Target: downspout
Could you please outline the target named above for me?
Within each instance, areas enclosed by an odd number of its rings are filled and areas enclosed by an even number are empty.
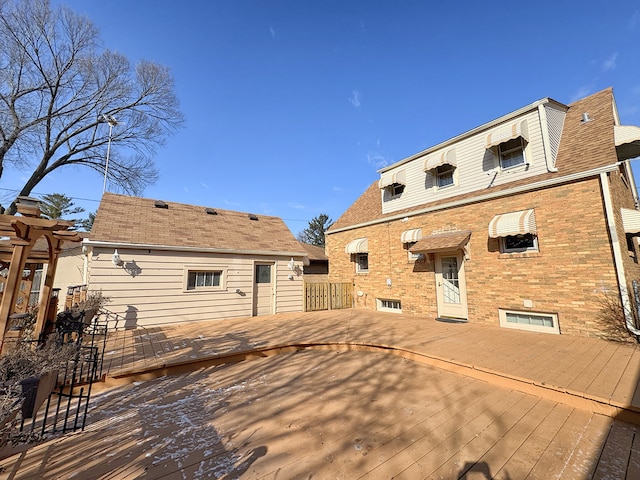
[[[626,284],[623,261],[623,256],[616,230],[613,208],[607,173],[603,172],[600,176],[601,187],[604,201],[607,224],[611,239],[614,257],[614,262],[616,273],[625,320],[625,324],[628,331],[635,336],[637,341],[640,342],[640,330],[635,326],[630,304],[629,293]]]

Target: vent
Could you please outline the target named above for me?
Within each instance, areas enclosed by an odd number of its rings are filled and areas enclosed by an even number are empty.
[[[582,114],[581,123],[587,123],[593,120],[592,119],[592,118],[588,112],[586,112]]]
[[[248,218],[251,220],[257,221],[258,219],[258,217],[254,214],[248,214]]]
[[[159,200],[157,200],[154,202],[154,206],[157,208],[167,209],[169,208],[167,203],[163,201]]]
[[[206,214],[211,215],[218,215],[218,213],[215,209],[211,208],[205,208],[205,210]]]

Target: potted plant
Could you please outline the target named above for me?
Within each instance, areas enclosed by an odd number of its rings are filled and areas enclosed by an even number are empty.
[[[0,359],[0,441],[4,441],[8,438],[18,413],[22,413],[22,418],[33,418],[56,385],[59,370],[63,369],[67,362],[76,359],[79,351],[77,345],[71,344],[64,344],[53,334],[45,344],[36,348],[31,342],[20,342],[14,349],[7,352]]]

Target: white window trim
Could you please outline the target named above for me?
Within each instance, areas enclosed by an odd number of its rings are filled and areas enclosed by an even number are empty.
[[[385,299],[376,298],[376,307],[377,311],[388,312],[400,314],[402,313],[401,300]],[[397,302],[399,306],[399,308],[394,308],[382,306],[383,302]]]
[[[369,272],[368,263],[369,262],[368,253],[355,253],[354,256],[355,265],[356,273],[361,274],[365,274]],[[358,261],[360,255],[366,255],[367,257],[367,269],[361,269],[360,266],[359,259]]]
[[[183,293],[196,293],[218,291],[226,291],[227,275],[227,267],[223,267],[215,265],[185,265],[183,269]],[[188,280],[190,272],[220,272],[220,286],[204,287],[197,287],[193,289],[188,289]]]
[[[499,309],[500,326],[502,327],[543,333],[560,334],[560,332],[557,314],[531,311],[505,310]],[[552,318],[554,326],[550,327],[538,326],[507,322],[506,316],[508,313],[548,317]]]
[[[517,253],[539,252],[538,242],[538,238],[536,234],[530,234],[533,238],[533,247],[529,247],[524,249],[519,248],[517,249],[508,249],[506,246],[506,237],[500,237],[499,242],[500,240],[500,253],[504,254]]]

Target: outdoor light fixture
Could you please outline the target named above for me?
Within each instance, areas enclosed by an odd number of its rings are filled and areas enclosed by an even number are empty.
[[[293,258],[293,256],[290,261],[288,263],[288,268],[291,272],[292,271],[295,269],[295,262]]]
[[[124,262],[121,258],[117,250],[118,249],[115,249],[112,257],[112,261],[115,266],[121,266],[125,263]]]

